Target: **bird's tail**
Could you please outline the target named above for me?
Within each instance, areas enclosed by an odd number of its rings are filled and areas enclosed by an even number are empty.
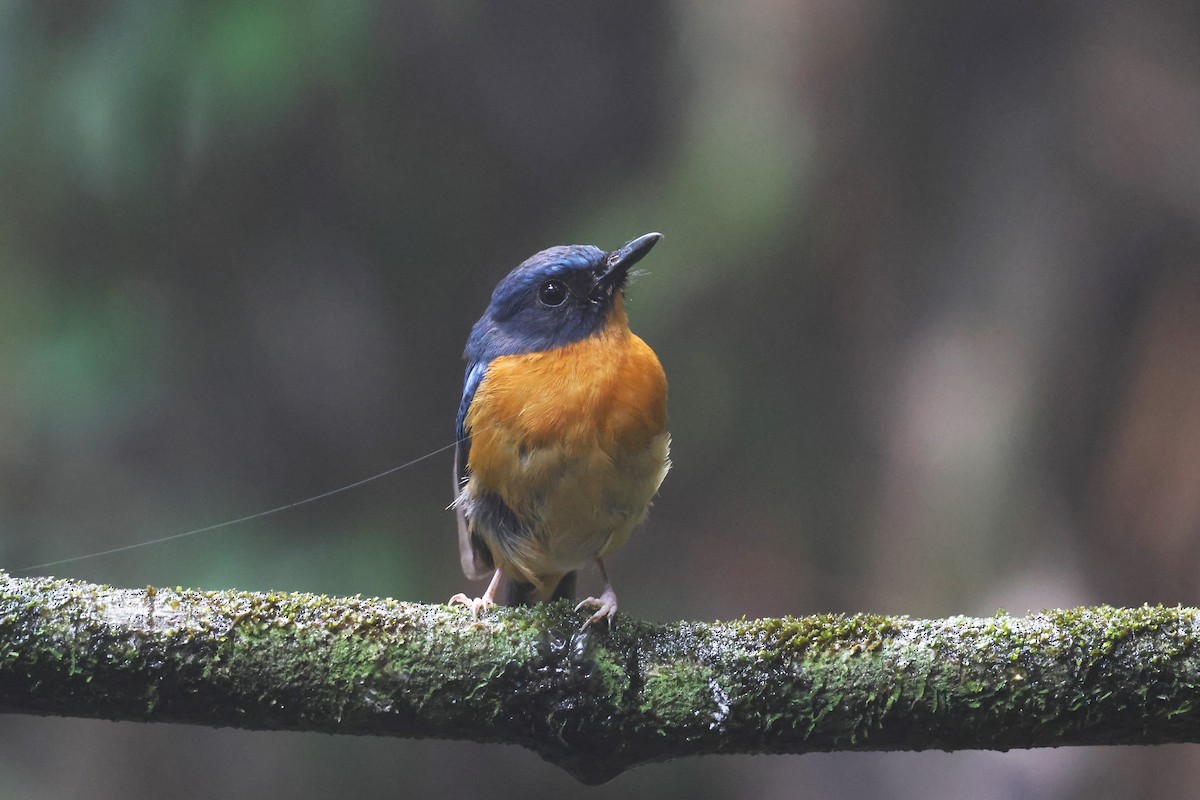
[[[529,606],[539,602],[574,598],[576,586],[576,572],[567,572],[556,584],[545,584],[540,587],[534,584],[510,580],[506,580],[501,595],[502,604],[508,606]]]

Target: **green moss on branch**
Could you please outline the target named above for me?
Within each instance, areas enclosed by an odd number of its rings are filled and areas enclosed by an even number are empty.
[[[0,711],[338,733],[436,737],[522,744],[588,782],[604,781],[639,763],[704,753],[797,753],[832,750],[949,749],[1200,741],[1200,626],[1195,609],[1097,607],[1015,616],[930,620],[863,615],[655,625],[621,616],[613,630],[577,631],[582,618],[563,603],[527,609],[499,609],[474,622],[463,609],[363,598],[333,598],[301,594],[122,589],[47,578],[22,579],[0,573]]]

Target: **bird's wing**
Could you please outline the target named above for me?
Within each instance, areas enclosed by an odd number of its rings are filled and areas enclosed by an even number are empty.
[[[470,434],[466,427],[466,417],[476,392],[486,373],[489,361],[475,358],[469,363],[466,373],[463,392],[456,420],[456,438],[454,476],[455,509],[459,539],[460,557],[464,572],[470,578],[483,577],[492,567],[491,555],[480,541],[472,537],[468,530],[464,505],[459,498],[467,478],[467,467],[471,445]]]
[[[466,372],[462,396],[456,419],[455,480],[456,493],[466,478],[467,463],[470,450],[470,433],[466,427],[466,418],[472,402],[487,370],[489,361],[476,359],[470,362]]]

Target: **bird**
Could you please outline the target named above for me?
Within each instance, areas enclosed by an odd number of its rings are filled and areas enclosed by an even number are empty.
[[[619,605],[603,559],[626,543],[642,522],[671,465],[667,413],[667,379],[656,353],[630,329],[623,300],[630,271],[663,236],[653,231],[608,252],[591,245],[556,246],[537,252],[497,283],[485,313],[473,326],[463,355],[467,364],[456,424],[454,498],[462,570],[469,580],[492,579],[482,597],[455,594],[448,602],[468,606],[474,617],[498,604],[523,605],[574,596],[577,571],[595,562],[605,585],[599,597],[589,596],[574,607],[595,609],[580,630],[604,620],[610,628]]]

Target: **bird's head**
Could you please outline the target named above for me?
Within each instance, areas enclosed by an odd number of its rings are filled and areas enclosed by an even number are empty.
[[[474,359],[546,351],[586,338],[603,328],[618,305],[630,270],[662,238],[660,233],[648,233],[608,253],[593,246],[576,245],[552,247],[535,254],[512,271],[496,286],[487,310],[472,330],[465,356]]]

